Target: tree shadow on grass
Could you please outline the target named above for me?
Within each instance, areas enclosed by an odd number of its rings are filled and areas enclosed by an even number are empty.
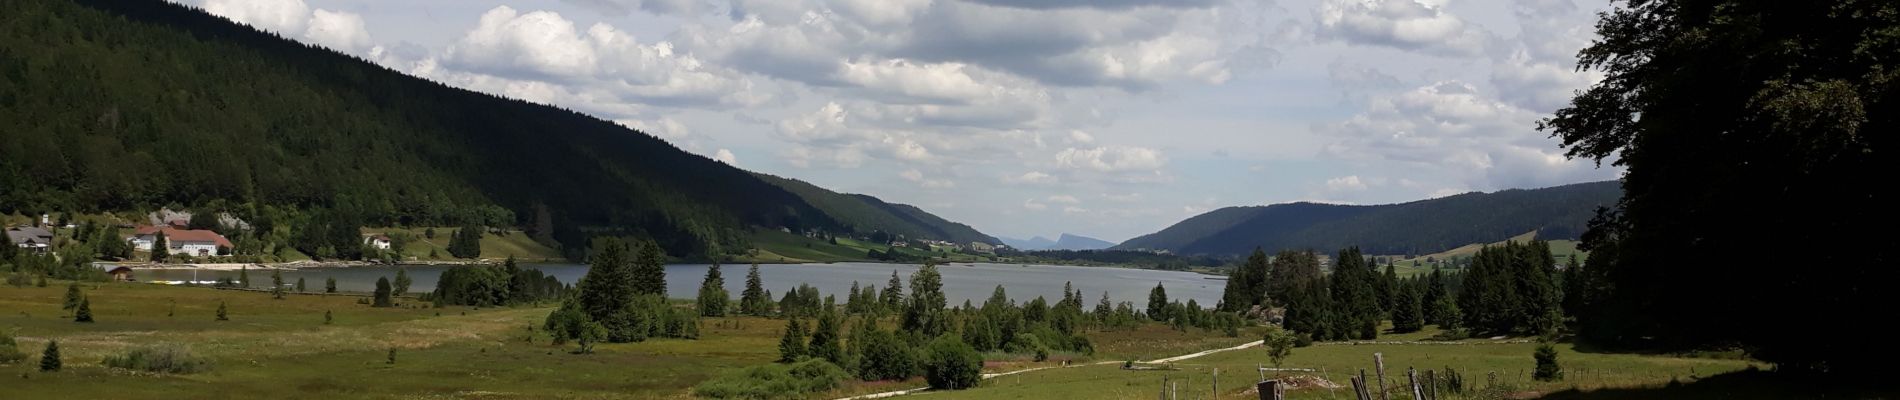
[[[1881,379],[1863,379],[1818,375],[1783,373],[1753,369],[1717,375],[1689,382],[1673,382],[1657,387],[1584,390],[1573,389],[1550,393],[1538,398],[1550,400],[1668,399],[1900,399],[1900,385]]]

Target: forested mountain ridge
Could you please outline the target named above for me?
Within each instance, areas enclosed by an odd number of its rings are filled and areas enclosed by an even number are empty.
[[[1113,248],[1167,250],[1183,254],[1239,255],[1258,247],[1271,251],[1294,249],[1326,249],[1359,246],[1368,254],[1428,254],[1467,244],[1492,242],[1536,230],[1539,238],[1569,239],[1578,237],[1597,208],[1612,205],[1621,194],[1617,181],[1575,184],[1541,189],[1515,189],[1489,193],[1470,193],[1397,204],[1367,206],[1299,203],[1223,208],[1193,217],[1155,233],[1133,238]]]
[[[344,218],[363,225],[518,225],[578,252],[588,237],[600,235],[649,236],[659,241],[672,255],[693,257],[744,250],[747,226],[841,229],[844,225],[800,196],[737,168],[678,149],[653,136],[574,111],[464,90],[392,71],[372,63],[266,33],[188,7],[157,0],[6,0],[0,18],[0,188],[0,212],[103,211],[144,210],[167,206],[216,208],[249,217],[278,213],[281,224],[295,226],[317,216]]]
[[[967,225],[946,220],[913,206],[886,202],[874,196],[833,192],[800,180],[759,173],[757,176],[799,196],[807,202],[832,217],[847,231],[867,232],[877,230],[913,238],[925,238],[943,240],[964,244],[972,242],[999,243],[998,239],[982,233]]]

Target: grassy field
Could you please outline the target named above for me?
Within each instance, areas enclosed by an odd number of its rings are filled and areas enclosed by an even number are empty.
[[[1395,261],[1395,271],[1399,276],[1404,277],[1429,273],[1432,267],[1424,260],[1446,260],[1472,257],[1482,248],[1486,246],[1499,246],[1508,241],[1525,242],[1536,239],[1536,231],[1518,235],[1506,240],[1492,243],[1475,243],[1462,246],[1441,252],[1419,256],[1415,258]],[[1589,254],[1577,248],[1578,242],[1574,240],[1550,240],[1549,244],[1553,254],[1559,263],[1566,262],[1570,256],[1575,255],[1580,263],[1588,259]],[[1386,256],[1402,258],[1404,256]]]
[[[513,256],[520,260],[544,261],[564,260],[564,256],[557,250],[536,242],[519,230],[509,230],[502,234],[484,234],[481,240],[481,258],[490,259],[502,259]],[[426,260],[452,260],[448,247],[452,235],[459,227],[436,227],[436,238],[430,239],[425,236],[426,228],[373,228],[365,230],[365,234],[406,232],[415,236],[418,240],[407,244],[403,254],[405,259]],[[432,250],[437,257],[430,258]]]
[[[0,366],[0,399],[139,398],[483,398],[506,399],[579,398],[690,398],[691,386],[724,372],[775,360],[784,320],[747,317],[703,319],[700,340],[655,339],[640,343],[599,345],[595,354],[574,355],[528,327],[539,326],[551,308],[426,308],[411,300],[395,308],[372,308],[358,303],[355,296],[294,295],[275,301],[266,293],[128,283],[83,284],[97,323],[76,323],[59,307],[66,283],[54,282],[47,287],[0,287],[0,329],[15,334],[29,359]],[[1229,346],[1247,340],[1196,330],[1183,334],[1153,323],[1136,330],[1094,334],[1099,350],[1096,356],[1065,355],[1045,362],[1032,362],[1023,356],[993,355],[996,370],[1051,366],[1066,360],[1148,358]],[[105,357],[146,346],[182,347],[213,362],[211,371],[187,375],[155,375],[103,367]],[[907,382],[848,382],[844,388],[810,398],[828,398],[922,386],[921,377]],[[52,373],[38,372],[39,355],[50,338],[60,342],[65,370]],[[228,306],[229,321],[214,321],[220,301]],[[386,362],[390,348],[396,349],[396,364]],[[326,310],[333,314],[333,324],[323,324]]]
[[[1406,367],[1440,370],[1449,366],[1464,375],[1468,386],[1484,388],[1487,374],[1497,372],[1499,382],[1494,393],[1473,393],[1455,398],[1483,398],[1487,397],[1532,398],[1552,393],[1574,395],[1594,392],[1607,388],[1654,388],[1675,382],[1690,383],[1702,378],[1746,370],[1752,365],[1749,361],[1645,355],[1581,352],[1567,344],[1559,344],[1560,360],[1568,378],[1559,382],[1538,382],[1528,377],[1535,364],[1531,356],[1536,344],[1478,339],[1462,341],[1457,344],[1323,344],[1296,349],[1281,367],[1315,369],[1319,372],[1267,373],[1269,379],[1279,374],[1317,376],[1345,387],[1339,389],[1307,388],[1289,392],[1289,399],[1351,399],[1349,376],[1364,368],[1373,375],[1373,353],[1384,353],[1389,383],[1395,388],[1402,385]],[[1182,398],[1256,399],[1249,386],[1260,379],[1259,365],[1270,366],[1265,350],[1259,347],[1213,354],[1172,364],[1175,370],[1121,370],[1119,365],[1093,365],[1017,374],[986,382],[983,387],[966,391],[931,394],[932,398],[963,399],[1037,399],[1048,398],[1149,399],[1156,397],[1164,377],[1178,383],[1177,394]],[[1381,341],[1406,341],[1424,338],[1436,332],[1382,336]],[[1214,393],[1213,371],[1218,368],[1221,373],[1219,392]],[[1394,391],[1395,398],[1410,398]]]

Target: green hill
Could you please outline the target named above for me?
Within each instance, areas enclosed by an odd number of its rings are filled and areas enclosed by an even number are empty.
[[[1183,254],[1239,255],[1258,247],[1269,250],[1309,248],[1327,250],[1359,245],[1367,254],[1412,255],[1438,253],[1474,243],[1490,243],[1531,232],[1545,240],[1576,239],[1597,207],[1613,204],[1622,193],[1617,182],[1596,182],[1527,190],[1515,189],[1489,193],[1470,193],[1398,204],[1365,206],[1303,203],[1223,208],[1182,221],[1159,232],[1131,239],[1114,248],[1167,250]]]
[[[839,193],[824,189],[800,180],[764,174],[754,174],[759,177],[797,195],[805,201],[836,220],[844,231],[865,234],[878,230],[911,238],[945,240],[957,243],[981,242],[994,244],[1001,242],[995,238],[977,231],[967,225],[946,220],[910,205],[890,203],[869,195]]]
[[[716,249],[730,253],[748,249],[751,227],[913,230],[967,238],[977,233],[906,206],[876,203],[910,219],[866,218],[875,214],[820,201],[841,195],[811,186],[796,194],[746,171],[680,150],[653,136],[574,111],[464,90],[405,75],[353,57],[254,30],[185,6],[157,0],[9,0],[0,16],[0,188],[0,213],[141,211],[167,206],[229,211],[247,219],[266,217],[294,227],[316,217],[361,226],[520,226],[536,236],[558,242],[574,257],[590,237],[602,235],[652,236],[675,256],[698,257]]]

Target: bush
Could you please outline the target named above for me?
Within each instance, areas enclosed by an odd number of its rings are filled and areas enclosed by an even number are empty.
[[[20,351],[17,347],[17,343],[11,333],[5,332],[0,332],[0,364],[6,364],[23,360],[26,358],[26,354]]]
[[[954,390],[974,388],[981,382],[982,357],[972,347],[958,339],[948,336],[943,336],[936,339],[929,345],[923,365],[925,377],[932,388]]]
[[[916,370],[916,357],[909,345],[898,339],[894,333],[886,331],[875,331],[866,335],[863,355],[859,361],[859,377],[865,380],[904,380],[914,375]]]
[[[1556,348],[1547,342],[1539,345],[1536,349],[1534,355],[1536,366],[1533,374],[1533,378],[1540,381],[1559,381],[1563,379],[1563,372],[1561,367],[1558,363],[1558,354]]]
[[[1282,365],[1285,359],[1290,356],[1297,345],[1299,341],[1298,337],[1290,332],[1283,329],[1273,329],[1263,337],[1263,345],[1268,351],[1269,358],[1276,368]]]
[[[697,397],[731,399],[792,399],[805,398],[807,394],[824,392],[836,389],[849,375],[841,368],[823,359],[810,359],[790,364],[769,364],[751,367],[705,381],[694,387],[694,393]]]
[[[1448,366],[1444,368],[1441,379],[1443,383],[1444,389],[1447,393],[1458,394],[1464,393],[1466,388],[1462,376],[1458,371]]]
[[[174,374],[188,374],[207,371],[212,367],[209,361],[191,354],[186,348],[174,346],[148,347],[134,349],[119,355],[108,356],[103,364],[108,367],[148,372]]]

